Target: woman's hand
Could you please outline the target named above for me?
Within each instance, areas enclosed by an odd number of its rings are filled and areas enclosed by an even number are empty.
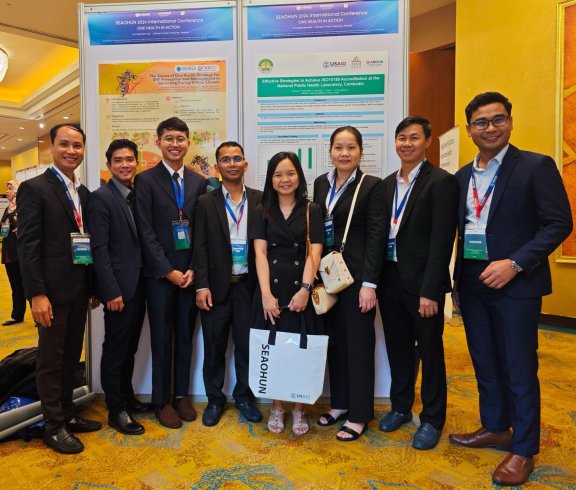
[[[362,313],[366,313],[372,309],[376,306],[376,289],[365,286],[362,286],[359,293],[359,307]]]
[[[288,306],[291,311],[300,312],[304,311],[307,305],[309,298],[310,294],[308,290],[304,288],[300,288],[294,295],[291,300]]]
[[[279,318],[280,314],[280,310],[277,298],[275,298],[272,294],[262,295],[262,301],[264,313],[265,320],[270,320],[273,325],[275,324],[274,318]]]

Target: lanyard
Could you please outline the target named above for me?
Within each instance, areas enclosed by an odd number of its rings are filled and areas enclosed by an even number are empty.
[[[183,178],[180,187],[173,177],[172,179],[172,183],[179,214],[179,219],[182,220],[183,213],[184,197],[184,180]]]
[[[350,175],[342,184],[338,190],[337,192],[336,189],[336,183],[337,175],[335,172],[334,177],[334,184],[332,185],[330,194],[328,204],[326,208],[327,214],[330,215],[330,207],[336,195],[339,195],[344,189],[348,183],[353,174]]]
[[[479,197],[475,178],[474,171],[472,171],[472,187],[474,204],[477,218],[480,218],[483,209],[485,205],[495,186],[496,180],[500,170],[501,166],[499,166],[491,181],[481,201],[479,201]]]
[[[419,173],[421,166],[410,184],[408,189],[404,195],[399,205],[398,204],[398,196],[399,192],[398,187],[398,179],[396,179],[395,193],[394,200],[394,209],[393,224],[397,224],[400,215],[407,201],[407,199]]]
[[[78,203],[80,210],[77,209],[73,199],[65,182],[62,177],[55,169],[51,167],[51,169],[54,174],[59,180],[64,188],[65,191],[72,208],[76,223],[80,231],[84,230],[83,229],[81,213],[81,203],[79,198]]]
[[[239,217],[237,218],[229,203],[227,198],[225,198],[225,206],[227,210],[237,227],[238,232],[239,230],[240,222],[241,222],[244,212],[245,204],[246,200],[246,196],[244,193],[243,199],[242,199],[239,211]]]

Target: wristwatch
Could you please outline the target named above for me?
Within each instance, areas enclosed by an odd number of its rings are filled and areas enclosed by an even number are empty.
[[[308,283],[302,282],[300,284],[300,288],[303,288],[310,292],[313,290],[313,286]]]
[[[511,266],[515,271],[519,273],[523,271],[522,267],[520,267],[513,259],[511,262]]]

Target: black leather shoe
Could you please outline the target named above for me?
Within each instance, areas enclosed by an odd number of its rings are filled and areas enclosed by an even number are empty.
[[[202,417],[202,421],[203,425],[211,427],[217,425],[220,420],[222,414],[224,409],[223,405],[219,405],[214,403],[209,403],[206,407],[203,413]]]
[[[108,425],[117,431],[123,434],[130,435],[137,435],[142,434],[146,431],[143,426],[132,418],[130,414],[126,410],[115,414],[110,413],[108,417]]]
[[[412,446],[413,448],[421,450],[426,450],[434,448],[437,445],[441,435],[441,430],[436,428],[429,423],[424,423],[418,428],[413,437]]]
[[[101,429],[103,424],[99,423],[101,422],[85,419],[77,415],[75,417],[66,422],[66,427],[68,431],[75,433],[84,433],[97,431]]]
[[[10,319],[2,323],[2,326],[10,326],[15,324],[22,323],[22,320],[18,320]]]
[[[404,414],[395,411],[391,411],[383,417],[379,424],[379,430],[386,432],[390,432],[394,431],[398,429],[403,425],[407,423],[412,421],[412,413]]]
[[[247,420],[251,422],[260,422],[262,419],[262,415],[260,411],[254,402],[235,402],[236,407],[244,417]]]
[[[131,413],[145,413],[153,411],[154,407],[151,404],[142,402],[134,397],[131,397],[126,400],[127,411]]]
[[[60,427],[55,433],[51,434],[44,432],[43,437],[43,442],[49,447],[60,453],[67,454],[76,454],[81,452],[85,449],[83,443],[76,437],[63,427]]]

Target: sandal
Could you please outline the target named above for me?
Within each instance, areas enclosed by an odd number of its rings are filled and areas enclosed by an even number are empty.
[[[362,429],[360,433],[359,433],[355,430],[345,425],[342,426],[339,432],[344,432],[352,436],[353,437],[346,438],[348,437],[343,437],[336,435],[336,439],[343,442],[355,441],[356,440],[367,430],[368,426],[368,424],[364,424],[364,426]]]
[[[306,418],[304,410],[299,411],[297,410],[292,410],[293,422],[292,429],[295,435],[300,436],[298,435],[303,435],[308,432],[310,428],[307,418]]]
[[[326,427],[331,426],[335,424],[339,421],[346,420],[347,416],[347,412],[345,412],[341,414],[336,418],[334,418],[331,414],[327,412],[320,415],[318,419],[317,423],[319,426]],[[326,423],[322,423],[320,419],[322,418],[326,419]]]
[[[284,413],[283,409],[277,409],[271,408],[269,417],[268,422],[268,429],[272,432],[277,434],[281,433],[284,429]]]

